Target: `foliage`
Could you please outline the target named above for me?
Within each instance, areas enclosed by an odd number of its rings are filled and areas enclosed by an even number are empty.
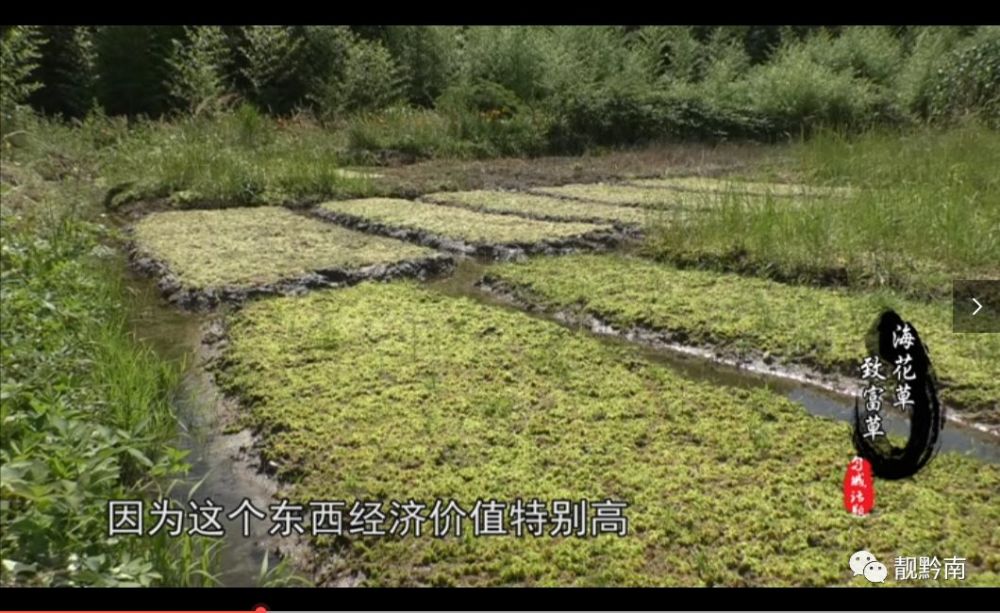
[[[303,39],[294,28],[283,26],[247,26],[242,29],[242,40],[238,50],[242,57],[241,74],[249,86],[248,97],[255,104],[276,114],[290,113],[306,94],[306,72],[308,68],[303,61],[305,56]]]
[[[217,26],[194,26],[185,28],[185,41],[173,40],[173,52],[168,62],[174,74],[171,84],[171,94],[185,106],[185,110],[196,115],[203,112],[209,113],[218,112],[226,102],[225,96],[230,92],[225,72],[227,65],[229,49],[227,45],[228,40],[221,28]]]
[[[343,79],[333,85],[339,90],[340,101],[332,104],[333,108],[339,108],[349,112],[361,110],[379,110],[400,101],[406,79],[405,75],[388,50],[380,43],[359,38],[355,38],[348,47]]]
[[[40,49],[38,66],[33,74],[40,86],[30,97],[32,107],[42,112],[70,118],[82,118],[93,105],[95,90],[95,65],[96,57],[92,28],[80,26],[41,26],[40,31],[43,42]]]
[[[975,113],[988,125],[996,125],[996,27],[772,26],[470,26],[252,26],[196,27],[108,26],[96,28],[43,27],[41,54],[25,58],[6,78],[42,86],[28,99],[37,110],[80,118],[91,106],[91,90],[108,114],[160,116],[170,111],[217,110],[238,96],[270,115],[286,117],[306,110],[332,128],[344,128],[353,159],[380,162],[436,156],[477,157],[573,152],[663,140],[778,140],[829,127],[858,131],[871,127],[945,121]],[[16,46],[19,32],[33,29],[7,28],[5,35]],[[443,134],[432,136],[428,127],[447,124]]]
[[[929,87],[928,113],[932,117],[940,117],[949,119],[968,114],[976,114],[990,126],[1000,130],[1000,25],[983,29],[979,34],[946,55]]]
[[[160,116],[172,109],[169,85],[171,73],[169,59],[173,50],[173,40],[183,36],[183,28],[179,26],[102,26],[95,31],[96,61],[96,88],[98,101],[107,113],[112,114]]]
[[[31,77],[37,67],[40,54],[38,29],[30,26],[13,26],[0,31],[0,96],[0,120],[3,124],[0,133],[5,135],[14,129],[17,118],[15,116],[19,111],[18,107],[26,102],[31,94],[42,86]]]
[[[406,99],[419,107],[430,107],[435,100],[449,85],[455,66],[459,33],[457,28],[448,26],[387,26],[385,30],[383,42],[392,55],[405,77]]]
[[[4,200],[0,212],[0,389],[0,551],[0,585],[90,586],[213,585],[215,545],[186,535],[176,539],[107,537],[107,501],[166,495],[165,481],[186,471],[185,454],[174,447],[176,424],[170,395],[181,374],[176,364],[165,362],[133,338],[126,316],[128,298],[121,284],[122,268],[106,245],[109,229],[86,220],[80,198],[88,199],[93,191],[76,179],[54,187],[20,165],[5,159],[5,171],[18,173],[16,184],[0,183]]]

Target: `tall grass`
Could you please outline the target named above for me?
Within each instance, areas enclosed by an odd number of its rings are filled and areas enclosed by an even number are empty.
[[[231,111],[202,116],[182,116],[169,120],[131,120],[94,111],[81,121],[64,122],[31,116],[23,118],[16,142],[20,157],[31,156],[33,167],[46,179],[61,180],[69,176],[88,176],[107,193],[107,204],[113,207],[143,199],[168,199],[173,206],[208,206],[274,204],[295,204],[348,195],[366,195],[372,189],[367,178],[342,171],[342,155],[346,144],[343,133],[327,129],[305,116],[288,119],[271,118],[244,104]]]
[[[654,229],[645,249],[658,258],[749,272],[786,280],[838,284],[862,288],[891,287],[922,298],[949,296],[953,278],[1000,278],[1000,180],[994,170],[1000,166],[1000,142],[995,132],[973,122],[948,131],[928,128],[904,133],[880,130],[852,138],[828,131],[790,148],[793,172],[804,182],[858,187],[851,195],[790,199],[776,198],[753,202],[732,193],[719,208]]]
[[[338,136],[305,119],[277,120],[263,115],[245,104],[232,112],[213,118],[185,117],[172,122],[140,122],[107,148],[102,155],[102,173],[109,185],[125,187],[112,205],[136,198],[169,197],[177,205],[265,204],[296,203],[335,196],[365,194],[369,186],[366,179],[344,174],[340,169],[342,147]]]

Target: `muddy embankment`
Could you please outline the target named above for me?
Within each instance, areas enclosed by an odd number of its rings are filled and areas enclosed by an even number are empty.
[[[410,277],[422,279],[449,273],[454,266],[454,258],[446,254],[436,254],[428,257],[383,264],[370,265],[358,268],[336,267],[320,269],[298,276],[250,286],[236,285],[202,288],[189,287],[172,271],[167,263],[142,249],[134,241],[127,246],[128,259],[133,269],[155,279],[159,291],[169,302],[187,310],[206,311],[227,304],[240,305],[253,298],[272,295],[299,295],[309,290],[347,286],[368,280],[385,281],[397,278]]]
[[[583,250],[592,251],[607,251],[617,247],[627,240],[627,236],[619,231],[608,231],[602,230],[571,237],[543,240],[530,243],[483,243],[469,242],[432,233],[422,230],[385,224],[361,217],[316,209],[312,213],[320,218],[355,230],[389,237],[441,250],[477,258],[487,258],[492,260],[505,261],[528,255],[559,255]]]

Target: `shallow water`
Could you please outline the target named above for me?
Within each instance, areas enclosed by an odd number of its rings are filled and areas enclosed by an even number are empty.
[[[129,319],[137,339],[149,344],[163,358],[184,364],[183,376],[174,394],[173,402],[182,427],[177,446],[188,451],[189,475],[171,491],[172,498],[186,509],[189,498],[201,502],[208,498],[224,508],[223,515],[236,509],[244,498],[249,498],[258,509],[274,501],[275,487],[266,477],[249,468],[245,450],[253,444],[249,432],[224,434],[221,418],[222,400],[209,374],[199,362],[202,328],[208,317],[175,308],[161,298],[154,281],[130,272],[126,276],[126,284],[134,298]],[[264,541],[268,527],[267,521],[251,522],[251,538],[243,538],[238,524],[223,520],[226,531],[220,554],[223,573],[219,578],[223,586],[256,586],[261,565],[268,547]]]

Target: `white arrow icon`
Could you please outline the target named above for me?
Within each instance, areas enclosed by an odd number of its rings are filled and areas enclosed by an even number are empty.
[[[972,298],[972,301],[977,305],[977,309],[971,315],[975,315],[983,308],[980,302],[974,298]]]

